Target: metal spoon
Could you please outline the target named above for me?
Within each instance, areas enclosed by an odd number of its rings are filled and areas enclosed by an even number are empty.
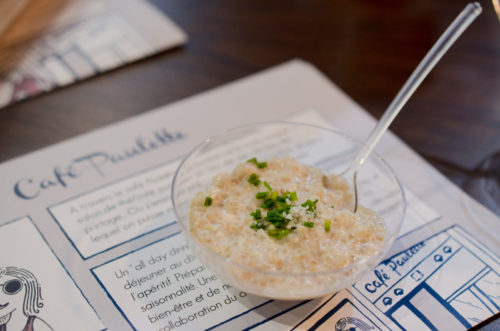
[[[354,192],[354,212],[356,212],[358,207],[358,193],[356,179],[358,170],[364,163],[384,133],[407,101],[431,70],[456,40],[483,10],[478,2],[474,2],[467,5],[446,30],[437,41],[423,59],[400,90],[366,140],[364,146],[360,149],[355,158],[347,170],[341,174],[348,179],[352,178],[352,185]]]

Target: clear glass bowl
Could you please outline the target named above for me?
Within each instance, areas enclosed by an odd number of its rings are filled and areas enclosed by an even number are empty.
[[[290,155],[302,163],[314,166],[326,173],[340,174],[348,167],[362,144],[344,133],[312,125],[286,122],[267,122],[238,127],[207,139],[190,152],[180,164],[173,179],[172,190],[172,199],[174,210],[190,248],[202,264],[215,274],[224,282],[252,294],[275,299],[293,300],[315,298],[337,291],[354,283],[377,265],[396,237],[404,217],[406,205],[404,192],[401,184],[390,167],[380,156],[372,153],[358,174],[359,205],[374,210],[384,219],[387,231],[387,235],[383,248],[378,253],[342,268],[318,272],[302,273],[291,273],[259,270],[229,260],[215,253],[191,235],[189,231],[189,213],[190,203],[195,194],[208,188],[216,174],[224,172],[229,173],[238,165],[255,156],[259,161],[268,160],[273,157]]]

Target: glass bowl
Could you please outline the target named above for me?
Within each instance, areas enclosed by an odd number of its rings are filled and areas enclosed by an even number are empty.
[[[388,164],[378,154],[372,153],[358,173],[358,191],[359,205],[371,209],[379,214],[384,220],[387,233],[382,249],[375,254],[358,260],[344,267],[320,272],[293,273],[261,270],[249,267],[227,259],[217,254],[191,235],[189,228],[189,215],[190,203],[196,193],[207,189],[216,175],[223,172],[230,173],[237,165],[255,157],[261,162],[277,156],[292,156],[303,164],[315,166],[325,173],[341,174],[349,166],[362,144],[344,133],[312,125],[287,122],[267,122],[248,125],[232,129],[207,139],[191,151],[180,164],[173,179],[172,190],[172,199],[174,210],[189,246],[200,262],[224,282],[254,295],[283,300],[295,300],[319,297],[339,290],[353,284],[378,264],[396,237],[404,218],[406,203],[402,185]]]

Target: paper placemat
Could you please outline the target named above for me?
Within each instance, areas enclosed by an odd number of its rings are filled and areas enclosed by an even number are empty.
[[[398,239],[383,262],[359,282],[348,288],[325,298],[300,302],[282,302],[256,297],[222,283],[195,259],[187,247],[171,210],[170,193],[171,178],[181,157],[204,138],[232,127],[252,122],[284,119],[333,126],[361,140],[366,137],[375,123],[374,119],[307,62],[295,60],[227,85],[1,164],[0,246],[9,256],[0,262],[0,284],[7,273],[4,269],[8,266],[30,271],[44,289],[61,282],[80,290],[53,294],[63,299],[45,298],[35,317],[52,325],[66,321],[52,310],[66,300],[76,303],[62,307],[67,314],[84,309],[89,312],[87,324],[83,323],[75,328],[101,330],[101,323],[109,329],[173,330],[207,328],[230,329],[348,329],[352,327],[387,330],[452,328],[466,329],[499,312],[500,283],[499,242],[495,235],[500,229],[499,218],[471,199],[389,132],[377,146],[377,152],[389,162],[404,184],[408,202],[408,212]],[[238,149],[228,146],[219,159],[238,154]],[[54,255],[59,259],[60,267],[41,269],[39,265],[53,263]],[[307,146],[313,159],[314,148],[321,148],[321,140]],[[0,322],[8,320],[0,315]]]

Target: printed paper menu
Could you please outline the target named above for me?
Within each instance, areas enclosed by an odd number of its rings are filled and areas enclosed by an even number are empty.
[[[336,294],[310,318],[306,319],[299,324],[300,328],[314,329],[327,326],[331,329],[353,325],[386,330],[424,330],[443,329],[464,330],[469,328],[493,314],[498,313],[499,308],[498,285],[500,281],[500,259],[457,226],[453,226],[402,252],[381,263],[373,272],[350,288]]]
[[[231,127],[263,120],[292,120],[343,130],[362,141],[375,122],[312,66],[300,61],[293,61],[235,83],[102,129],[0,165],[2,181],[0,205],[0,244],[3,252],[0,259],[0,325],[9,329],[31,323],[41,329],[124,330],[275,329],[379,329],[383,330],[468,329],[500,311],[500,242],[489,233],[500,233],[499,218],[470,199],[445,179],[390,133],[384,137],[378,151],[394,169],[404,185],[407,203],[406,217],[397,239],[384,261],[353,286],[323,298],[303,301],[278,301],[255,296],[223,283],[198,261],[187,245],[172,209],[170,193],[172,177],[183,156],[204,138]],[[242,158],[245,144],[258,143],[269,149],[286,147],[287,136],[298,132],[250,132],[241,140],[230,141],[219,149],[214,158],[203,160],[204,168],[197,176],[211,176],[226,169],[226,160]],[[302,146],[289,146],[297,159],[313,163],[325,162],[336,172],[336,160],[318,160],[315,151],[329,147],[319,136],[304,137]],[[376,196],[377,169],[364,169],[361,195],[384,206],[389,201]],[[26,281],[35,284],[34,307],[12,310],[14,299],[28,296],[29,290],[19,290]],[[192,191],[201,189],[193,184]]]

